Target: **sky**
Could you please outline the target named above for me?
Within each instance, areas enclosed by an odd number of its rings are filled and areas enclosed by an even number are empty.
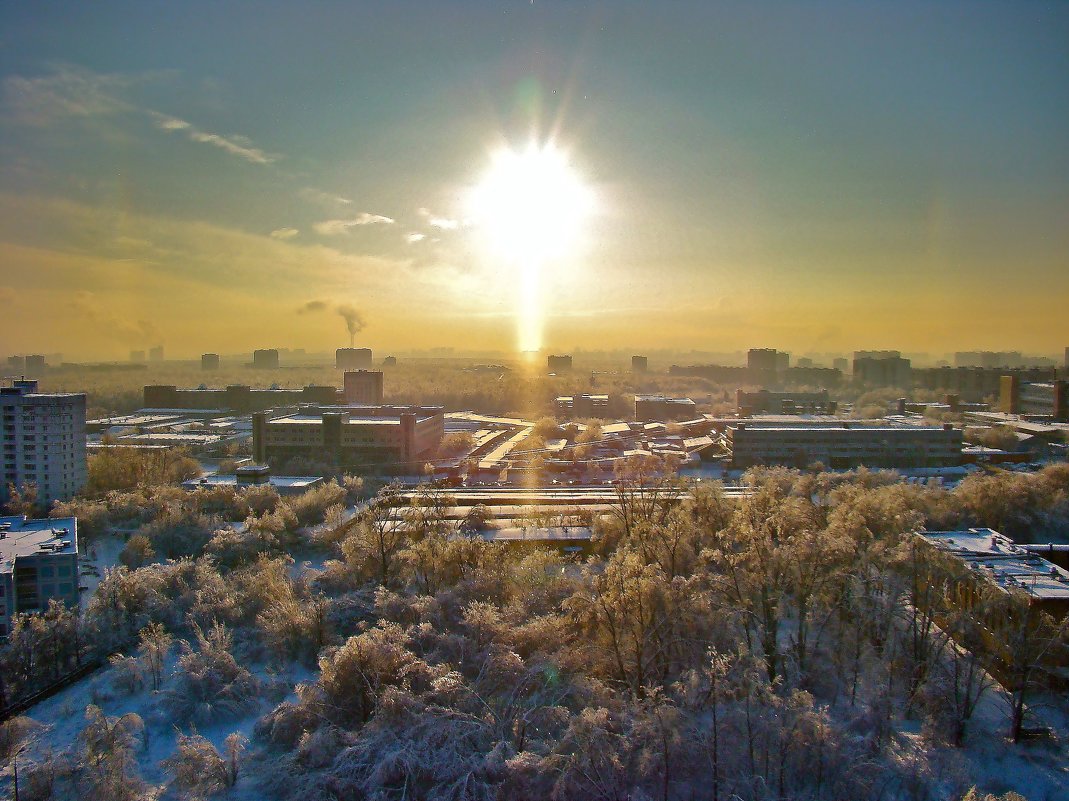
[[[357,311],[355,343],[384,352],[433,347],[515,350],[523,283],[513,254],[489,247],[486,227],[471,217],[469,198],[502,148],[553,147],[593,199],[573,242],[538,266],[543,348],[724,350],[771,346],[794,351],[1012,349],[1055,354],[1069,343],[1069,3],[440,2],[135,2],[3,3],[0,19],[0,353],[62,352],[67,359],[112,359],[162,343],[170,358],[274,346],[326,351],[351,342],[344,313]]]

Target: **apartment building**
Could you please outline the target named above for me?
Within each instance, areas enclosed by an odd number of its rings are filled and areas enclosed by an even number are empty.
[[[45,610],[50,600],[55,599],[73,607],[79,602],[77,523],[76,518],[28,519],[24,516],[0,516],[0,636],[6,636],[11,630],[12,617],[18,613],[31,613]]]

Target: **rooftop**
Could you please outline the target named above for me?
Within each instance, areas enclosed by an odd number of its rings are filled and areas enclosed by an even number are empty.
[[[1037,600],[1069,602],[1069,572],[1055,565],[1051,562],[1016,545],[1011,539],[989,528],[974,528],[960,531],[919,531],[920,536],[937,548],[962,560],[974,571],[1005,591],[1018,590]]]
[[[24,516],[2,516],[0,520],[0,573],[10,573],[14,569],[14,560],[42,553],[74,554],[77,550],[76,518],[36,519],[28,519]]]

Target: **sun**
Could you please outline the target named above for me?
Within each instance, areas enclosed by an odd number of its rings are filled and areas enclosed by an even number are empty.
[[[593,192],[569,163],[568,155],[551,144],[532,143],[522,150],[502,149],[493,154],[489,168],[469,194],[467,206],[469,220],[493,255],[516,274],[518,347],[522,352],[541,349],[545,314],[543,295],[543,275],[549,265],[574,257],[586,220],[595,206]]]

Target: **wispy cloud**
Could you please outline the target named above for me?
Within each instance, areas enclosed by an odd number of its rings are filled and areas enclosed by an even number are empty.
[[[353,203],[351,199],[338,195],[329,193],[312,187],[304,187],[298,193],[299,197],[307,201],[329,208],[333,208],[339,206],[349,206]]]
[[[88,118],[128,112],[136,108],[119,95],[143,78],[114,74],[100,74],[71,65],[58,65],[50,74],[36,77],[10,76],[3,81],[4,104],[13,119],[23,124],[42,127],[70,118]]]
[[[253,142],[246,137],[238,135],[224,136],[203,131],[184,120],[155,112],[149,112],[158,129],[168,132],[182,132],[192,141],[211,145],[252,163],[265,165],[278,161],[279,155],[269,153],[255,146]]]
[[[270,232],[269,236],[274,239],[279,240],[288,240],[298,236],[300,230],[290,227],[282,227],[274,230]]]
[[[325,236],[334,236],[346,234],[353,228],[372,225],[393,224],[395,220],[387,216],[366,212],[362,212],[352,218],[327,220],[314,224],[313,228],[318,233]]]
[[[428,226],[442,230],[455,230],[461,227],[462,224],[460,220],[454,219],[434,213],[429,209],[424,207],[418,209],[417,212],[426,222]]]
[[[406,235],[405,239],[408,244],[414,244],[424,240],[426,238],[425,234],[417,232],[411,232]]]

